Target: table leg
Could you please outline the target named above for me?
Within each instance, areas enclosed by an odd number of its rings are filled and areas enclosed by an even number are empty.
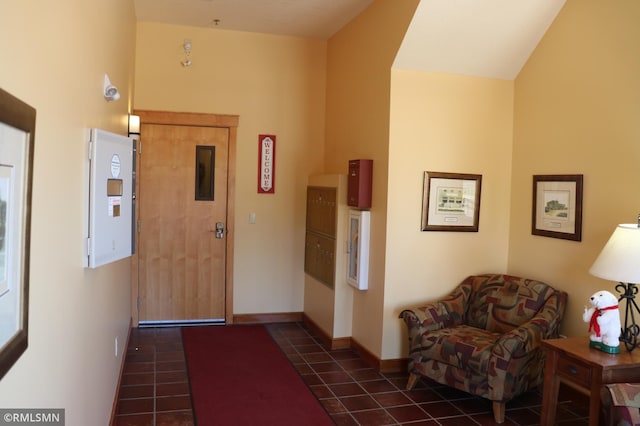
[[[546,357],[544,375],[543,396],[541,414],[541,426],[553,426],[555,423],[555,417],[556,413],[559,387],[560,380],[557,374],[557,363],[559,356],[558,352],[546,350]]]
[[[589,426],[598,426],[600,417],[600,409],[601,399],[600,392],[602,385],[602,374],[601,372],[593,377],[592,376],[592,380],[590,392],[589,415]]]

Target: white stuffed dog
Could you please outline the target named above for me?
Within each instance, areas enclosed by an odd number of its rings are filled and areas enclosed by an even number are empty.
[[[590,340],[596,342],[601,342],[608,346],[615,347],[619,346],[619,339],[621,332],[621,324],[617,297],[609,291],[599,291],[590,296],[590,302],[592,307],[585,307],[583,315],[583,321],[589,323]]]

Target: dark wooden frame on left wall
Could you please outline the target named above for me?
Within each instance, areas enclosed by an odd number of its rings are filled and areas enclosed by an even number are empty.
[[[10,319],[1,323],[5,330],[1,330],[0,336],[0,379],[5,375],[26,350],[28,345],[28,328],[30,244],[33,167],[36,114],[37,110],[0,88],[0,199],[4,198],[0,211],[0,237],[2,241],[0,248],[0,284],[2,288],[0,292],[0,308]]]

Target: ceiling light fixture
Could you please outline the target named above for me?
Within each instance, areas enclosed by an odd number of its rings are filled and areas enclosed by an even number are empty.
[[[182,66],[185,67],[189,67],[193,64],[190,58],[191,54],[192,44],[191,40],[185,38],[183,46],[184,52],[184,61],[181,61]]]

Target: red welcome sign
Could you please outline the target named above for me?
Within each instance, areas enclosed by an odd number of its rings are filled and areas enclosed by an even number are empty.
[[[275,193],[275,153],[276,135],[259,135],[258,184],[258,193],[272,194]]]

